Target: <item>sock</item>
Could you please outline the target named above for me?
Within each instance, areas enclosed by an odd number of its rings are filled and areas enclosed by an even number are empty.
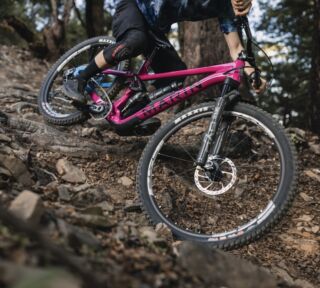
[[[97,74],[103,70],[98,67],[94,59],[93,59],[84,70],[80,72],[78,77],[76,78],[79,78],[83,80],[88,81],[89,79]]]

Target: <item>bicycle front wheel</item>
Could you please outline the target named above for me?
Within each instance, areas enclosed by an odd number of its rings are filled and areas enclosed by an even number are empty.
[[[137,177],[137,183],[143,206],[154,224],[163,223],[167,225],[177,237],[189,240],[209,243],[216,247],[230,249],[243,245],[258,238],[278,221],[293,200],[295,188],[296,170],[296,154],[282,127],[268,114],[260,109],[251,105],[239,103],[223,114],[223,122],[228,123],[229,129],[219,155],[210,155],[209,160],[215,165],[213,170],[205,170],[195,165],[195,161],[204,135],[209,125],[214,107],[214,103],[206,103],[194,108],[184,111],[155,134],[146,147],[140,161]]]

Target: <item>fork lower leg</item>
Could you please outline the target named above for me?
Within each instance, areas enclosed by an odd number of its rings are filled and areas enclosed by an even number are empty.
[[[229,103],[228,99],[227,94],[239,86],[239,83],[228,77],[224,84],[222,91],[221,96],[217,99],[215,108],[212,115],[208,130],[204,136],[200,150],[197,159],[196,164],[199,166],[204,167],[207,161],[210,149],[213,143],[216,138],[217,132],[221,124],[223,113],[227,104]],[[219,150],[223,141],[219,141],[220,143],[218,151]],[[217,147],[215,147],[215,153],[220,153],[217,151]]]

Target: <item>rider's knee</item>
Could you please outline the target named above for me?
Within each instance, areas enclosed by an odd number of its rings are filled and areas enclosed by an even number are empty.
[[[147,41],[146,35],[142,31],[134,29],[135,30],[130,30],[126,33],[121,41],[115,44],[111,45],[104,49],[103,54],[105,59],[107,63],[114,66],[118,64],[118,63],[127,59],[135,57],[143,53],[145,49]]]

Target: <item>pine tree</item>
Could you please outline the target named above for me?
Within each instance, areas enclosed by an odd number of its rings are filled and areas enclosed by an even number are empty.
[[[268,100],[263,99],[263,105],[267,107],[269,111],[274,113],[278,112],[282,113],[285,124],[297,126],[315,131],[320,133],[320,118],[319,60],[320,46],[319,39],[319,0],[309,0],[305,1],[297,0],[280,0],[275,4],[271,4],[270,1],[261,0],[260,2],[264,12],[263,18],[259,28],[266,31],[270,39],[265,43],[268,51],[274,50],[275,74],[275,85],[271,92],[271,96]]]

